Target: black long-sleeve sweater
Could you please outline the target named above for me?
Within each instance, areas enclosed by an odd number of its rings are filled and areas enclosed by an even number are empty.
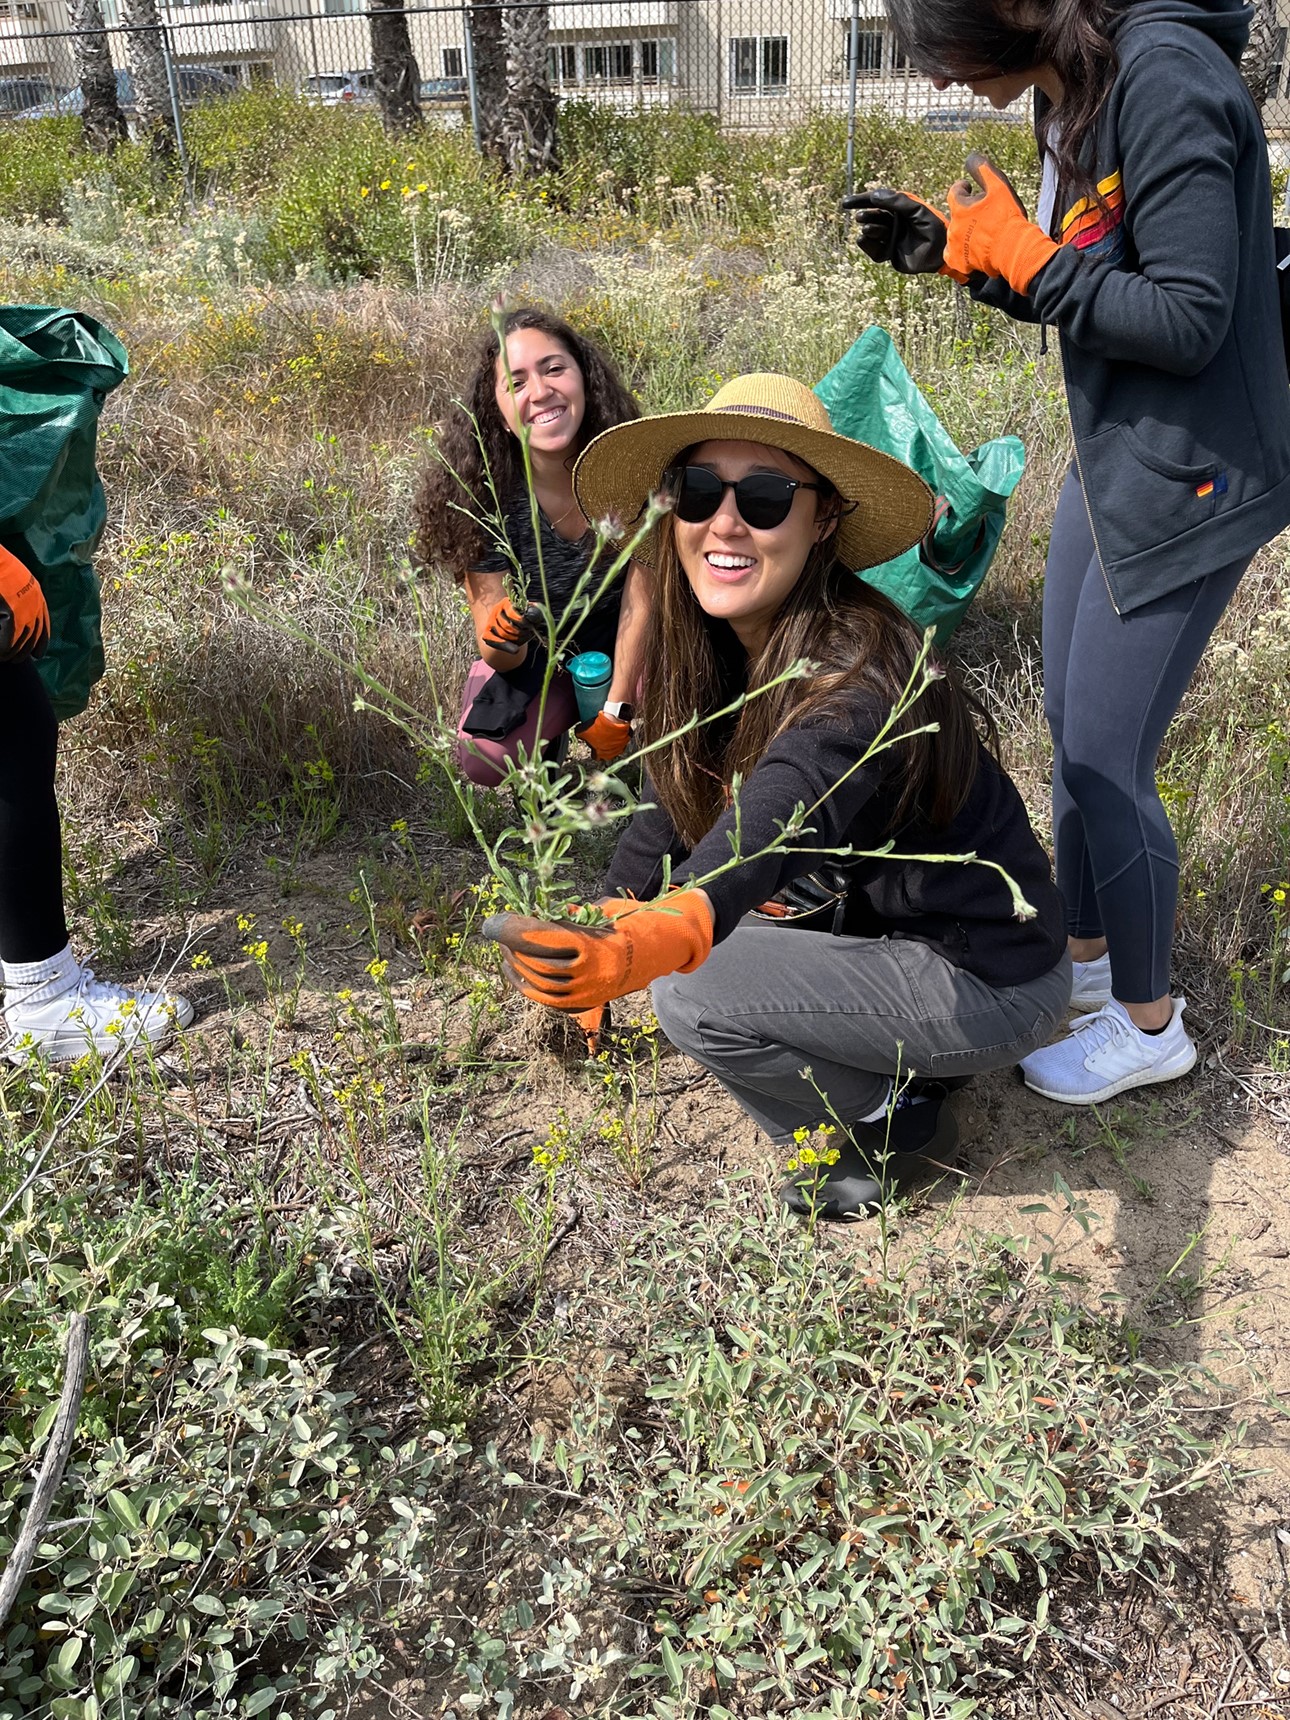
[[[919,816],[892,834],[899,854],[975,854],[1004,868],[1036,911],[1034,919],[1016,919],[1008,886],[992,868],[968,862],[871,858],[854,861],[843,931],[850,935],[912,939],[932,946],[954,964],[1001,988],[1039,978],[1058,962],[1066,944],[1062,903],[1016,787],[983,746],[966,804],[948,828],[934,829]],[[888,715],[872,695],[858,694],[845,713],[791,728],[774,741],[741,787],[739,817],[741,854],[755,855],[778,835],[799,804],[814,809],[788,847],[751,859],[703,885],[714,909],[716,942],[730,935],[744,915],[823,862],[820,849],[874,850],[885,844],[899,792],[903,747],[898,743],[857,767]],[[700,878],[731,860],[736,826],[735,812],[728,809],[690,853],[661,806],[646,806],[633,818],[617,848],[606,882],[607,891],[651,899],[663,888],[665,859],[670,857],[674,882]]]

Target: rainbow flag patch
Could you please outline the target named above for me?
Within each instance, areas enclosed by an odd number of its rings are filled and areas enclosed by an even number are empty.
[[[1122,229],[1125,210],[1125,196],[1121,173],[1117,170],[1098,182],[1097,197],[1080,199],[1065,215],[1061,224],[1061,243],[1074,246],[1092,261],[1118,262],[1124,253],[1124,235]]]
[[[1226,493],[1228,488],[1226,474],[1220,474],[1213,479],[1204,482],[1196,487],[1195,494],[1198,498],[1203,499],[1216,494],[1220,495]]]

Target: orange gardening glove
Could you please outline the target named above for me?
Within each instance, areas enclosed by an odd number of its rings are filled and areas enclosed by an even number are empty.
[[[592,927],[552,923],[516,914],[493,915],[483,923],[483,935],[503,945],[507,978],[525,996],[548,1007],[572,1013],[586,1012],[670,973],[694,971],[710,954],[713,938],[713,918],[705,898],[696,890],[678,890],[657,903],[640,903],[628,898],[612,898],[597,905],[613,923]]]
[[[945,257],[947,266],[965,276],[976,272],[1002,279],[1018,293],[1027,294],[1034,279],[1060,247],[1029,219],[1008,178],[985,157],[975,152],[967,158],[966,168],[977,184],[964,177],[951,187],[947,195],[950,215]]]
[[[577,739],[587,742],[596,760],[606,763],[616,760],[626,749],[631,739],[631,722],[608,716],[602,709],[590,723],[577,727],[574,732]]]
[[[572,1017],[582,1031],[585,1037],[588,1057],[595,1057],[599,1047],[600,1037],[608,1019],[608,1004],[602,1004],[586,1011],[576,1012]]]
[[[0,663],[17,662],[27,657],[43,655],[50,633],[50,619],[44,595],[38,580],[18,558],[0,546]]]
[[[901,274],[944,274],[966,284],[966,278],[946,266],[945,253],[948,225],[945,213],[913,194],[880,186],[844,198],[840,208],[856,217],[858,246],[875,262],[886,263]]]
[[[489,648],[508,653],[516,653],[536,634],[535,610],[531,607],[521,615],[508,598],[502,598],[490,610],[481,634],[481,643]]]

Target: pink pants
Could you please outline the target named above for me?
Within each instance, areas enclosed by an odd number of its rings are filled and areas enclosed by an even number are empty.
[[[549,686],[540,732],[538,722],[539,700],[534,697],[522,724],[501,740],[467,735],[459,723],[458,734],[458,761],[464,775],[473,783],[487,787],[497,787],[505,773],[505,761],[514,758],[521,745],[530,757],[538,744],[550,744],[580,721],[571,678],[565,670],[557,670]],[[494,671],[481,660],[476,660],[468,672],[462,698],[462,723],[468,714],[479,692]]]

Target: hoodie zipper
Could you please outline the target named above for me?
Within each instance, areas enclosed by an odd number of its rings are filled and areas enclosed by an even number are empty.
[[[1087,489],[1085,485],[1078,438],[1072,416],[1072,442],[1075,463],[1081,486],[1086,512],[1095,549],[1111,605],[1118,618],[1122,618],[1122,613],[1113,593],[1098,540],[1097,531],[1092,509],[1089,505]],[[1064,347],[1061,351],[1064,381],[1067,389],[1068,403],[1070,396],[1069,379],[1067,373]]]
[[[1098,540],[1096,527],[1092,511],[1089,505],[1080,456],[1078,440],[1072,425],[1074,458],[1084,496],[1085,507],[1090,526],[1091,533],[1111,605],[1118,618],[1122,618],[1120,609],[1112,591]]]

